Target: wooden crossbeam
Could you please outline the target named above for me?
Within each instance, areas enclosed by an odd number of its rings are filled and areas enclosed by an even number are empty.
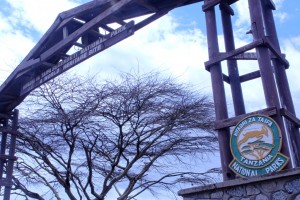
[[[0,113],[0,119],[8,119],[9,117],[9,115]]]
[[[137,3],[148,9],[153,12],[157,12],[158,10],[155,6],[148,1],[144,0],[138,0]]]
[[[217,130],[226,128],[234,126],[240,121],[245,118],[251,115],[258,114],[260,114],[268,116],[272,116],[277,114],[277,109],[274,107],[270,107],[272,108],[268,108],[261,110],[260,110],[253,112],[237,116],[238,117],[234,117],[222,120],[219,120],[215,122],[215,129]]]
[[[225,0],[211,0],[207,2],[202,6],[202,9],[204,12],[210,9],[219,4],[223,1]],[[228,4],[232,4],[238,1],[239,0],[229,0],[225,2]]]
[[[286,109],[282,108],[280,111],[282,115],[288,119],[292,122],[299,128],[300,128],[300,119],[299,119],[293,114]]]
[[[241,83],[244,82],[255,79],[261,77],[259,69],[258,71],[255,71],[244,75],[240,76],[240,81]]]
[[[126,22],[117,17],[113,15],[113,16],[110,17],[115,21],[116,21],[116,23],[120,24],[122,26],[126,24]]]
[[[5,160],[13,160],[13,161],[17,160],[17,157],[16,156],[4,155],[0,155],[0,159]]]
[[[255,41],[249,44],[234,50],[229,52],[224,53],[220,53],[216,56],[208,61],[204,63],[205,65],[206,70],[210,71],[210,66],[211,66],[222,61],[230,58],[245,52],[255,48],[263,44],[264,44],[264,40],[262,39]]]
[[[114,29],[104,24],[102,25],[99,26],[107,31],[110,32],[114,31]]]
[[[12,186],[12,181],[9,181],[5,179],[1,179],[0,182],[0,186],[4,186],[7,187]]]
[[[230,84],[230,80],[229,76],[228,76],[224,74],[223,75],[223,81],[229,84]]]

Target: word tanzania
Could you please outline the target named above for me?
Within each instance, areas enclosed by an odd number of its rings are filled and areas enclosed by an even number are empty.
[[[105,36],[100,38],[94,42],[88,45],[82,49],[62,60],[54,66],[39,74],[35,75],[35,77],[24,85],[21,90],[21,95],[22,95],[31,91],[48,81],[73,67],[94,55],[108,48],[113,45],[134,34],[134,21],[131,21],[126,24],[113,31]]]

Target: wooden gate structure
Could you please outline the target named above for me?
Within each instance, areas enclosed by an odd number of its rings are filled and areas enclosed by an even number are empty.
[[[272,0],[248,0],[251,19],[251,32],[254,41],[240,48],[235,48],[233,29],[231,18],[234,14],[232,5],[239,0],[110,0],[95,0],[70,10],[60,13],[52,25],[36,45],[10,75],[0,87],[0,129],[1,135],[0,176],[0,188],[4,188],[5,200],[9,200],[12,183],[12,175],[14,159],[15,143],[17,135],[18,112],[15,108],[36,88],[89,58],[130,36],[140,29],[178,7],[200,2],[204,3],[202,9],[205,14],[209,59],[205,64],[205,68],[211,73],[212,86],[215,108],[216,121],[215,126],[218,133],[222,167],[224,180],[234,179],[235,175],[228,166],[232,159],[229,142],[230,138],[230,128],[236,125],[239,120],[254,113],[246,113],[241,84],[257,78],[261,78],[267,108],[253,112],[270,116],[278,123],[283,133],[283,154],[289,156],[293,162],[288,164],[287,168],[300,167],[300,153],[298,149],[300,145],[300,137],[299,133],[300,121],[296,116],[285,70],[289,68],[289,63],[281,52],[277,36],[273,14],[275,6]],[[238,60],[257,60],[258,70],[244,75],[239,75],[238,68]],[[220,52],[217,32],[216,7],[220,8],[226,52]],[[224,84],[230,84],[235,116],[229,119]],[[228,68],[228,75],[223,74],[221,65],[222,61]],[[143,20],[135,24],[134,17],[145,16]],[[69,53],[72,48],[77,46],[78,52]]]

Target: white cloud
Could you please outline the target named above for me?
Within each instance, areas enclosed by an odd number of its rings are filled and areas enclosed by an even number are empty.
[[[17,25],[17,24],[32,28],[41,33],[44,33],[48,29],[55,19],[58,14],[63,11],[67,10],[76,6],[77,4],[70,0],[38,0],[40,1],[32,0],[10,0],[6,2],[8,2],[13,10],[10,17],[11,22]]]
[[[238,26],[245,26],[250,28],[251,27],[251,23],[250,18],[248,1],[246,0],[242,0],[235,3],[236,14],[237,19],[235,25]],[[275,5],[276,9],[273,13],[275,18],[279,20],[280,22],[284,22],[288,17],[288,13],[282,11],[282,7],[284,3],[285,0],[273,0],[273,1]]]
[[[205,69],[203,64],[207,59],[206,37],[199,29],[185,30],[178,31],[176,21],[170,14],[160,19],[141,30],[137,32],[131,37],[85,62],[81,67],[74,69],[74,71],[90,71],[91,74],[95,74],[97,70],[101,74],[111,74],[138,68],[141,72],[145,72],[153,70],[161,70],[171,74],[186,82],[192,82],[202,88],[209,87],[210,83],[209,74]]]
[[[296,113],[299,118],[300,114],[300,86],[299,82],[300,78],[300,72],[299,74],[300,68],[300,33],[298,37],[296,37],[283,40],[282,45],[282,50],[287,56],[287,58],[290,64],[290,66],[288,70],[286,70],[292,95],[296,110]]]

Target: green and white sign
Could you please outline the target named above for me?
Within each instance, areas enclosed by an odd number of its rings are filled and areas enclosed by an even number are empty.
[[[279,171],[283,169],[286,165],[289,159],[289,158],[280,153],[282,142],[280,129],[276,122],[271,118],[266,116],[260,115],[253,115],[244,119],[237,124],[231,135],[230,145],[232,153],[234,160],[230,163],[229,167],[238,175],[242,177],[248,177],[266,174]]]

